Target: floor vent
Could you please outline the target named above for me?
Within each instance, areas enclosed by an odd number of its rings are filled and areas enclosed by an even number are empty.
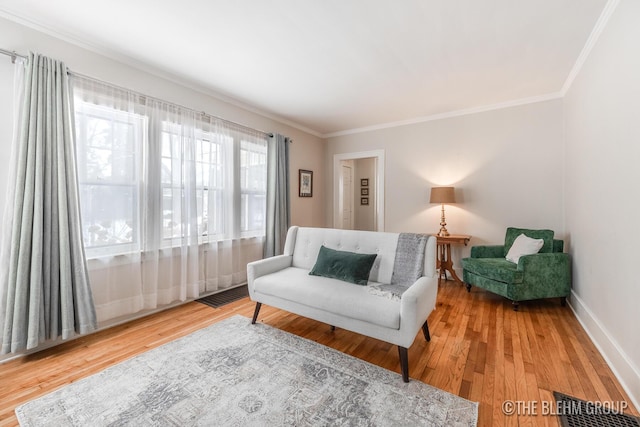
[[[230,289],[207,296],[196,300],[196,301],[207,305],[212,307],[217,308],[230,303],[246,297],[249,295],[247,285],[242,286]]]
[[[640,418],[622,413],[626,408],[625,402],[592,402],[586,401],[554,391],[553,393],[556,400],[556,407],[554,408],[561,421],[561,427],[640,427]]]

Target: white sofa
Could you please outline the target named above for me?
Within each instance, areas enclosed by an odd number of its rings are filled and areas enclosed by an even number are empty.
[[[396,299],[372,292],[377,285],[391,283],[400,233],[394,233],[298,227],[289,228],[285,243],[284,254],[249,263],[247,268],[249,295],[256,305],[252,323],[256,322],[261,305],[265,304],[322,322],[391,343],[398,346],[403,380],[409,382],[407,349],[412,345],[418,332],[422,328],[426,341],[430,340],[427,318],[435,307],[438,287],[436,272],[436,239],[432,235],[426,239],[422,276]],[[322,245],[332,249],[367,254],[378,254],[370,273],[368,286],[362,286],[330,278],[309,275]]]

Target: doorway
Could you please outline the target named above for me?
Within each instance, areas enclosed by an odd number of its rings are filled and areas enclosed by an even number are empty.
[[[354,193],[353,189],[354,171],[353,160],[346,160],[341,162],[340,191],[342,218],[340,229],[354,229]]]
[[[338,154],[334,155],[334,214],[334,227],[344,229],[354,229],[376,231],[384,231],[384,150],[377,150],[373,151]]]

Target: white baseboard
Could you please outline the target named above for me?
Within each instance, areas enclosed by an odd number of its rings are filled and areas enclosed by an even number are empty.
[[[587,307],[582,299],[572,291],[570,299],[568,302],[577,319],[601,354],[628,395],[636,409],[640,409],[640,370],[634,364],[620,347],[616,341],[611,338],[611,335],[591,310]]]

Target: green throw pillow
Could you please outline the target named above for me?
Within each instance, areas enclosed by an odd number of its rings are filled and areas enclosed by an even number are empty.
[[[310,275],[321,276],[340,280],[360,285],[367,285],[370,271],[376,258],[376,254],[360,254],[351,252],[334,250],[321,245],[321,247],[315,265],[309,273]]]

